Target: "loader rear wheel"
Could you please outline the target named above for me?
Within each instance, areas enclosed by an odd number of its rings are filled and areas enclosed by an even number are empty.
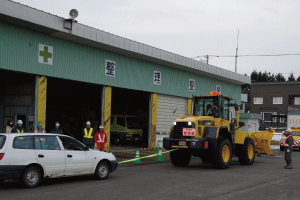
[[[254,141],[250,138],[245,138],[245,140],[244,145],[241,145],[239,149],[239,160],[240,164],[245,165],[252,165],[254,163],[255,157],[255,148]]]
[[[217,149],[213,156],[213,160],[212,165],[213,163],[214,168],[225,169],[229,168],[231,163],[232,155],[232,149],[230,141],[227,139],[226,138],[224,139],[221,138],[218,142],[217,147]]]
[[[282,146],[280,146],[280,151],[284,151],[284,147]]]
[[[184,167],[188,165],[191,159],[191,155],[190,152],[183,150],[177,149],[179,150],[177,150],[170,152],[170,158],[173,165],[177,167]]]

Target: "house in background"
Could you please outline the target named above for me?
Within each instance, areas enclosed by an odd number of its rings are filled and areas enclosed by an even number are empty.
[[[283,129],[287,128],[287,121],[286,117],[289,112],[300,112],[300,82],[292,81],[294,82],[251,82],[251,89],[250,96],[251,94],[250,113],[256,113],[261,114],[261,118],[263,119],[266,124],[266,127],[270,127],[272,121],[272,127],[278,127],[279,129]],[[272,115],[281,115],[286,116],[284,117],[272,117]]]

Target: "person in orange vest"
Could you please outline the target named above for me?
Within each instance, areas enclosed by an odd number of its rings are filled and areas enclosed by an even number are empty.
[[[87,120],[86,127],[83,131],[82,133],[83,137],[83,144],[84,144],[91,149],[94,149],[94,137],[95,133],[93,129],[92,127],[91,129],[91,125],[90,121],[88,121]]]
[[[288,169],[292,169],[292,152],[293,142],[292,129],[288,128],[285,132],[284,134],[286,137],[285,141],[283,143],[284,148],[285,146],[284,150],[285,148],[285,159],[287,164],[288,165],[283,168]]]
[[[25,131],[26,130],[22,127],[23,123],[22,120],[18,120],[17,123],[17,127],[14,127],[11,132],[12,133],[24,133]]]
[[[99,127],[99,132],[96,133],[94,138],[94,142],[96,143],[99,150],[100,151],[104,151],[105,147],[105,143],[107,143],[107,137],[105,131],[104,133],[104,128],[101,124]]]

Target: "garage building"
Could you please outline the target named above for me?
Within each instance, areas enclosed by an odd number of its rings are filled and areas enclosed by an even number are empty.
[[[70,24],[70,20],[57,16],[7,0],[3,0],[0,7],[0,76],[1,80],[0,99],[0,127],[4,130],[8,119],[22,119],[27,131],[33,130],[40,121],[48,132],[53,128],[55,121],[59,121],[66,131],[81,141],[81,133],[86,121],[90,120],[95,128],[101,124],[104,124],[105,131],[109,136],[111,115],[118,114],[135,115],[145,120],[147,125],[143,128],[147,147],[155,147],[156,133],[167,133],[175,118],[171,115],[176,108],[178,115],[190,115],[192,107],[192,95],[198,95],[207,94],[211,91],[218,91],[233,98],[240,104],[241,94],[241,85],[250,83],[250,77],[245,76],[169,52],[124,38],[90,27],[77,23]],[[110,148],[108,143],[106,149]]]

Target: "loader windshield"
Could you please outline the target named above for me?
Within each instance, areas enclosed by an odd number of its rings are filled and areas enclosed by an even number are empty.
[[[194,116],[212,116],[215,118],[222,118],[228,120],[229,120],[229,98],[224,98],[221,96],[213,96],[209,97],[195,97],[194,102],[194,113],[193,111]]]
[[[194,112],[194,116],[208,116],[219,117],[218,106],[218,97],[212,97],[210,98],[195,98],[195,105]]]

